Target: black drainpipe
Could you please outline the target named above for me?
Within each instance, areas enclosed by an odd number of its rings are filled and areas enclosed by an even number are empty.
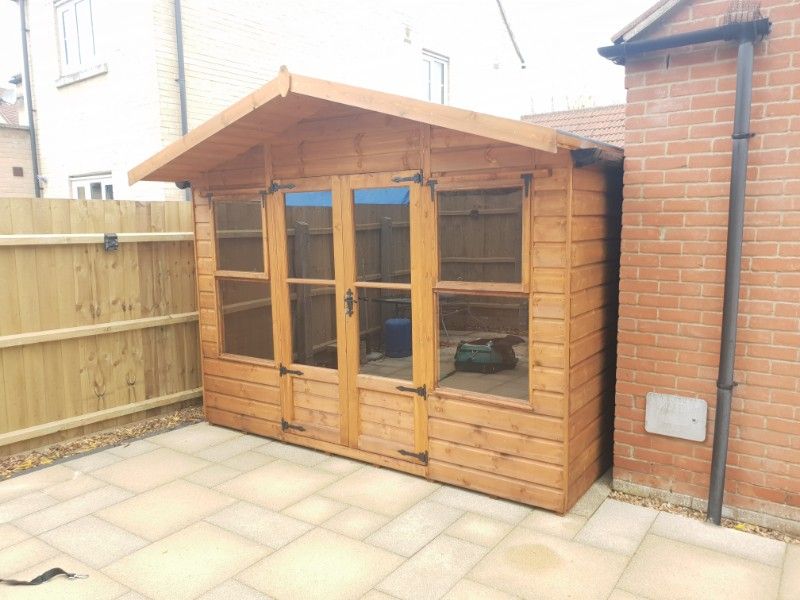
[[[188,120],[184,54],[181,5],[181,0],[174,0],[174,14],[176,34],[176,48],[178,75],[177,79],[179,94],[181,136],[188,134]],[[185,200],[191,200],[192,196],[191,188],[184,187]]]
[[[34,192],[36,199],[41,197],[41,189],[36,131],[34,120],[32,98],[32,86],[30,76],[28,49],[28,36],[25,0],[18,0],[20,12],[20,33],[22,45],[23,75],[25,94],[26,110],[28,122],[32,164],[32,173],[34,185]]]
[[[733,379],[739,303],[746,180],[748,163],[749,141],[753,134],[749,132],[751,108],[754,44],[757,39],[769,33],[771,25],[767,18],[727,24],[720,27],[638,42],[627,42],[597,49],[601,55],[623,65],[625,58],[646,52],[706,42],[738,40],[737,71],[729,209],[720,355],[717,387],[715,424],[707,515],[708,520],[719,525],[721,518],[729,436],[732,393],[735,383]]]

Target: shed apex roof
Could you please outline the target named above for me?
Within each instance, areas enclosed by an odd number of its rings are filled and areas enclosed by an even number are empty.
[[[660,0],[614,35],[612,36],[612,40],[615,44],[629,41],[637,37],[654,25],[685,1],[686,0]]]
[[[257,145],[279,139],[281,133],[302,120],[325,118],[327,112],[350,108],[376,112],[553,153],[560,147],[569,149],[588,148],[609,149],[607,144],[538,125],[376,91],[294,74],[283,66],[276,78],[208,120],[129,171],[128,177],[131,184],[141,180],[162,181],[180,181],[189,180],[226,162]]]

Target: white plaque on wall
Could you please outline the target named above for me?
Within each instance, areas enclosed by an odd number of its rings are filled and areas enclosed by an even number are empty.
[[[701,399],[684,397],[673,395],[650,392],[646,394],[645,421],[645,428],[647,432],[694,441],[704,441],[706,437],[707,408],[707,402]]]

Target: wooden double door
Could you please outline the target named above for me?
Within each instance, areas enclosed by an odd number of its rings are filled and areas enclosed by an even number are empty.
[[[276,358],[279,363],[283,431],[287,439],[297,436],[416,463],[427,463],[427,419],[425,402],[429,362],[420,358],[431,353],[432,336],[425,334],[426,325],[432,327],[430,280],[426,275],[430,257],[425,255],[423,223],[430,201],[417,171],[313,178],[274,182],[275,192],[267,202],[274,318],[277,326]]]

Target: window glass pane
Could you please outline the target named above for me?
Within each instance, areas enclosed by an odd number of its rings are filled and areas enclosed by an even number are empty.
[[[529,395],[528,308],[527,298],[442,294],[438,296],[439,314],[439,386],[467,391],[495,395],[527,402]]]
[[[356,234],[356,264],[358,281],[381,282],[410,282],[410,236],[409,213],[409,188],[392,188],[360,189],[354,191],[354,215]]]
[[[91,8],[91,4],[90,0],[80,0],[75,3],[75,10],[77,25],[77,35],[78,41],[79,61],[83,66],[87,66],[94,58],[95,52]]]
[[[454,191],[443,191],[438,193],[438,220],[439,236],[440,280],[455,281],[521,283],[522,233],[522,190],[518,188],[497,189]]]
[[[77,189],[77,199],[78,199],[82,200],[86,198],[85,190],[85,186],[78,186]]]
[[[217,240],[217,269],[224,270],[254,272],[264,272],[263,236],[261,208],[261,201],[216,201],[214,205],[215,229]]]
[[[370,289],[359,289],[359,318],[360,324],[359,373],[401,379],[411,381],[413,377],[412,373],[411,318],[411,301],[409,292],[393,290]]]
[[[63,64],[68,67],[75,67],[79,66],[79,62],[77,46],[77,24],[74,9],[68,5],[62,9],[60,14],[63,49]]]
[[[90,185],[90,195],[91,199],[102,199],[102,186],[100,182],[91,182]]]
[[[114,199],[113,190],[113,185],[109,184],[105,184],[105,198],[110,200]]]
[[[223,279],[219,282],[223,337],[223,352],[251,357],[266,359],[274,359],[270,292],[268,283],[260,281],[245,281]]]
[[[288,269],[289,277],[315,279],[334,279],[334,269],[332,223],[332,195],[330,191],[320,191],[318,192],[305,192],[285,193],[285,215],[287,234]]]
[[[337,358],[336,311],[338,305],[336,300],[335,287],[331,285],[321,286],[306,284],[290,284],[289,289],[290,294],[293,360],[296,363],[335,369],[338,365]]]

